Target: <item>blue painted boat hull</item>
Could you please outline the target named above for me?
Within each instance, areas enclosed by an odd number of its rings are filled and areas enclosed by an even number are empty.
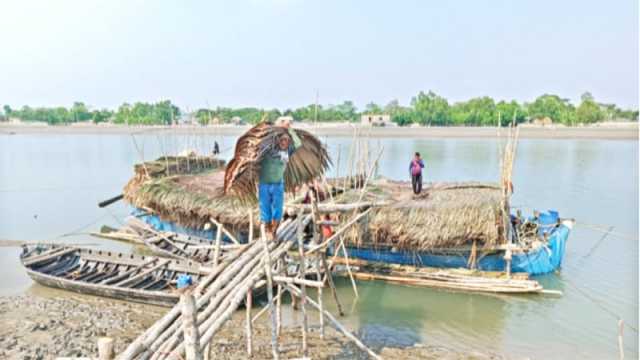
[[[511,272],[529,273],[531,275],[540,275],[552,272],[560,268],[565,252],[566,244],[571,228],[571,222],[564,222],[556,227],[559,217],[558,213],[553,210],[546,213],[541,213],[539,219],[540,233],[548,231],[548,243],[524,253],[514,253],[512,257]],[[349,257],[370,261],[415,266],[453,268],[467,268],[470,252],[451,252],[446,254],[434,252],[392,251],[388,249],[380,249],[361,247],[347,247]],[[215,238],[216,229],[201,230],[186,228],[171,222],[161,220],[158,216],[146,214],[142,210],[136,209],[132,213],[159,231],[169,231],[212,240]],[[496,251],[495,253],[484,256],[477,261],[478,270],[493,271],[505,271],[504,251]],[[222,242],[230,242],[231,240],[224,237]],[[240,242],[246,242],[246,238],[241,237]]]
[[[468,263],[470,252],[444,253],[428,252],[396,251],[357,247],[347,247],[349,257],[370,261],[415,266],[453,268],[466,268]],[[549,232],[548,243],[524,253],[514,253],[512,257],[511,272],[529,273],[531,275],[539,275],[552,272],[560,268],[565,252],[566,244],[571,228],[570,224],[561,224]],[[504,251],[498,251],[478,259],[477,266],[479,270],[492,271],[505,271]]]

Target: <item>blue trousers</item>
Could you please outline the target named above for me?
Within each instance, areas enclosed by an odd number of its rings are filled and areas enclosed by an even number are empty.
[[[261,216],[261,221],[264,223],[269,223],[272,221],[281,221],[283,214],[284,192],[284,183],[259,183],[259,204]]]

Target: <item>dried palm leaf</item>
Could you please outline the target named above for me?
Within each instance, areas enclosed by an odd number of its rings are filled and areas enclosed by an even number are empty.
[[[262,122],[249,130],[237,140],[234,157],[229,163],[226,168],[224,183],[224,190],[226,194],[232,194],[244,201],[257,201],[256,193],[261,161],[267,153],[278,146],[277,139],[283,134],[287,133],[287,129],[275,126],[267,122]],[[294,129],[302,142],[301,147],[296,150],[290,158],[284,173],[285,190],[290,193],[297,187],[321,176],[331,164],[327,150],[317,138],[305,130]]]

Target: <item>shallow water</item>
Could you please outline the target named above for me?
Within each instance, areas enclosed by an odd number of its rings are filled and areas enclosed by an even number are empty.
[[[561,272],[537,278],[547,287],[564,291],[564,296],[486,296],[398,286],[379,282],[358,282],[360,298],[354,301],[350,282],[338,279],[340,297],[348,314],[344,320],[372,345],[409,345],[417,342],[458,348],[487,350],[515,357],[548,358],[617,358],[617,316],[632,326],[625,329],[624,345],[627,358],[638,358],[638,278],[638,142],[599,140],[520,140],[514,174],[515,193],[512,203],[525,211],[555,209],[563,216],[577,218],[577,224],[570,238]],[[102,224],[118,226],[130,210],[121,202],[102,210],[97,207],[98,202],[118,194],[131,175],[133,162],[188,148],[210,151],[213,140],[218,140],[227,158],[235,137],[172,136],[155,133],[135,136],[135,144],[130,135],[0,135],[0,239],[101,243],[103,248],[130,252],[130,245],[92,238],[86,233],[99,230]],[[370,139],[369,148],[372,159],[384,147],[379,174],[396,179],[407,179],[410,154],[420,150],[426,161],[425,181],[457,181],[470,180],[495,181],[498,177],[498,142],[492,139],[388,139]],[[18,264],[16,248],[0,248],[0,270],[4,273],[0,295],[22,293],[33,285]],[[328,138],[328,142],[335,164],[340,159],[339,175],[345,173],[350,138]],[[603,232],[593,227],[607,229],[611,226],[614,232],[602,240]],[[331,308],[333,300],[327,296],[325,303]]]

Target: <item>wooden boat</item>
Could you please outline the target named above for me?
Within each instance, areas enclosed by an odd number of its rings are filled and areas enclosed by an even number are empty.
[[[129,222],[128,228],[136,234],[140,242],[147,246],[152,252],[160,256],[190,261],[198,262],[204,264],[210,263],[214,260],[216,249],[216,245],[209,240],[195,236],[163,231],[158,231],[149,225],[136,219]],[[245,245],[237,244],[221,244],[219,250],[218,258],[222,258],[232,250],[237,249]]]
[[[530,275],[540,275],[554,272],[560,268],[565,254],[566,245],[569,235],[574,223],[572,219],[559,219],[556,213],[549,221],[537,223],[540,233],[539,240],[524,244],[513,244],[511,250],[513,254],[509,270],[513,273],[526,273]],[[464,268],[469,266],[470,260],[473,256],[473,249],[466,247],[443,249],[435,249],[427,251],[420,251],[398,250],[386,247],[360,246],[347,246],[349,257],[367,261],[421,267],[450,268]],[[508,264],[505,259],[506,245],[483,253],[476,261],[476,269],[484,271],[507,271]]]
[[[80,293],[163,306],[169,306],[179,301],[179,295],[175,290],[176,281],[179,275],[185,274],[191,276],[193,283],[196,284],[213,269],[196,262],[113,252],[55,245],[32,245],[24,246],[20,259],[28,274],[34,281],[43,285],[72,291]]]

